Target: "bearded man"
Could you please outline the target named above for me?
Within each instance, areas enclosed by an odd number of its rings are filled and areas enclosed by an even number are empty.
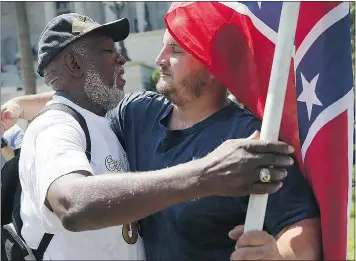
[[[210,96],[222,91],[207,87],[216,79],[189,55],[182,59],[178,58],[179,48],[167,38],[159,60],[162,74],[158,89],[178,105],[171,104],[161,95],[150,93],[129,96],[107,115],[117,136],[103,116],[123,99],[123,67],[125,60],[115,49],[114,42],[125,39],[130,31],[127,18],[100,26],[86,16],[73,13],[59,16],[48,23],[40,37],[38,57],[38,72],[55,91],[52,99],[46,106],[58,103],[71,107],[84,117],[91,139],[89,152],[87,135],[79,123],[70,115],[63,111],[49,110],[34,119],[26,131],[23,142],[19,166],[19,172],[22,189],[21,214],[23,225],[21,233],[27,244],[33,249],[39,248],[45,233],[53,235],[44,255],[44,259],[63,260],[144,260],[143,246],[135,221],[143,219],[144,229],[141,234],[170,232],[169,220],[147,226],[153,215],[175,214],[179,220],[173,222],[184,236],[189,226],[195,226],[194,217],[205,218],[205,213],[223,215],[222,220],[231,215],[221,231],[216,223],[212,229],[227,240],[227,230],[232,228],[236,220],[233,212],[225,212],[219,207],[234,207],[242,200],[227,197],[276,192],[281,186],[281,182],[287,175],[283,169],[292,165],[293,161],[289,155],[294,149],[282,142],[270,142],[247,139],[234,139],[219,145],[222,141],[230,138],[224,134],[214,143],[197,143],[205,134],[195,133],[194,123],[199,131],[210,125],[212,117],[220,117],[215,112],[226,106],[232,110],[236,108],[221,96]],[[150,260],[180,258],[171,251],[173,240],[162,241],[168,234],[151,244],[152,234],[147,239],[146,252]],[[239,138],[258,127],[253,117],[245,112],[240,111],[243,131],[229,136]],[[232,251],[233,241],[229,240],[228,244],[224,243],[224,253],[214,246],[215,252],[225,259]],[[270,165],[270,182],[264,184],[259,177],[260,169]],[[13,102],[2,107],[2,122],[16,107]],[[189,116],[184,109],[195,103],[203,107],[197,114]],[[186,244],[178,237],[180,244],[177,250],[183,256],[195,259],[196,253],[179,250]],[[36,114],[40,103],[34,101],[35,113],[22,113],[23,117]],[[211,238],[205,238],[201,243],[204,248],[210,245]],[[127,157],[129,161],[134,172],[128,173]],[[210,217],[200,231],[213,221]],[[171,152],[172,146],[178,146],[179,151]],[[133,120],[137,121],[130,130],[129,124]],[[123,147],[133,155],[128,158]],[[297,201],[303,201],[304,197],[297,197]],[[169,56],[170,66],[165,62]],[[180,84],[180,88],[175,87],[175,82]],[[196,237],[195,230],[190,236]],[[173,238],[178,238],[174,230]],[[200,252],[203,258],[207,254]],[[199,137],[196,141],[190,138]]]

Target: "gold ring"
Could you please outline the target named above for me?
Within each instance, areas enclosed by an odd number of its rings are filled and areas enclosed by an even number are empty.
[[[260,172],[259,177],[261,182],[266,183],[270,182],[271,178],[270,171],[266,168],[264,168],[260,170]]]

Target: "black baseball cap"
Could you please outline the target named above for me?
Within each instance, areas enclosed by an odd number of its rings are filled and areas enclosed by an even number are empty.
[[[130,27],[128,19],[124,18],[111,22],[102,25],[94,21],[89,17],[83,14],[73,13],[66,14],[60,15],[51,20],[44,29],[40,37],[38,44],[38,74],[43,77],[44,73],[44,69],[57,54],[70,44],[87,34],[96,32],[112,38],[114,42],[122,41],[129,35]]]

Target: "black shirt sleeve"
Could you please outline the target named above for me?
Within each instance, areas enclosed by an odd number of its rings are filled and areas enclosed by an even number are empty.
[[[284,228],[304,219],[320,217],[319,209],[315,198],[310,186],[300,171],[298,166],[295,164],[287,169],[288,175],[284,181],[281,189],[276,193],[269,195],[265,219],[265,228],[267,232],[276,237],[279,232]]]
[[[276,193],[269,195],[265,217],[264,228],[267,232],[276,237],[279,232],[287,226],[293,225],[295,223],[304,219],[320,217],[320,212],[315,198],[311,188],[307,181],[301,172],[297,164],[295,164],[287,169],[288,174],[284,181],[281,189]],[[246,119],[246,137],[250,136],[255,130],[261,130],[261,121],[253,117]],[[246,204],[245,208],[247,211],[248,196],[245,201]]]

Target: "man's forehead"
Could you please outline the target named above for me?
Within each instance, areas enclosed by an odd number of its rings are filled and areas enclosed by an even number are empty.
[[[85,53],[90,54],[86,52],[96,52],[101,49],[104,48],[110,48],[114,45],[114,41],[109,37],[96,34],[91,34],[93,35],[87,35],[78,40],[74,45],[78,48],[80,46],[82,52]]]
[[[179,46],[179,45],[176,41],[171,35],[168,31],[169,30],[166,30],[163,37],[163,43],[166,44],[174,45]]]
[[[94,45],[107,44],[113,44],[114,42],[112,38],[104,35],[96,34],[91,34],[84,37],[83,36],[83,41],[90,43]]]

